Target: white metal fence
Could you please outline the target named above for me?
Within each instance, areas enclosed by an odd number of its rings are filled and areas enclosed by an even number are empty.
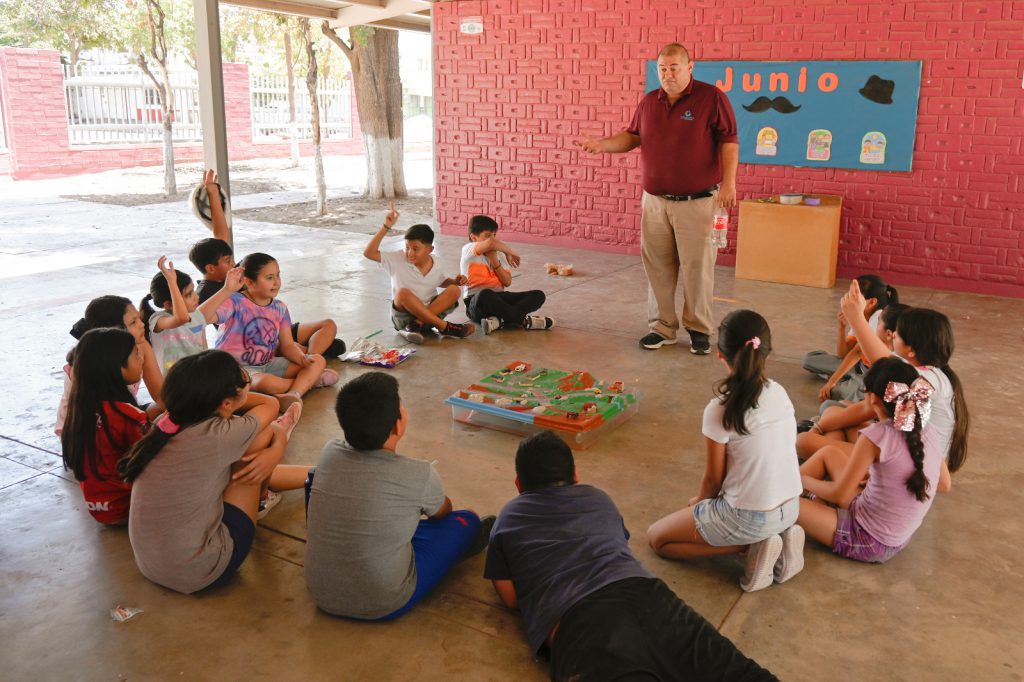
[[[103,65],[81,64],[76,68],[64,67],[64,80],[70,143],[74,145],[141,143],[154,143],[162,140],[162,110],[157,89],[149,78],[135,65]],[[201,127],[199,114],[197,76],[193,70],[170,72],[174,102],[172,114],[174,142],[196,141],[201,139]]]
[[[262,141],[292,139],[288,99],[287,78],[282,76],[258,75],[250,74],[250,93],[254,140]],[[352,137],[352,117],[351,82],[347,79],[333,79],[320,79],[318,86],[318,97],[320,112],[321,134],[323,139],[346,139]],[[304,79],[297,79],[295,91],[297,138],[304,140],[312,138],[310,118],[310,100]]]
[[[64,67],[64,85],[70,141],[71,145],[154,143],[162,141],[162,112],[158,92],[150,79],[135,65],[103,65],[79,64],[77,68]],[[254,141],[267,141],[291,139],[286,77],[250,74],[250,95]],[[199,112],[197,74],[194,70],[175,70],[170,72],[174,101],[172,134],[175,142],[201,141],[202,134]],[[323,139],[346,139],[352,136],[352,110],[351,85],[349,79],[320,79],[318,94]],[[303,140],[311,138],[309,95],[301,79],[296,86],[297,138]],[[4,147],[0,125],[0,148]]]

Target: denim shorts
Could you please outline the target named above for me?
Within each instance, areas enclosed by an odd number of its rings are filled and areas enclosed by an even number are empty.
[[[795,523],[799,513],[799,498],[795,497],[768,511],[753,511],[733,508],[722,496],[703,500],[692,507],[697,530],[710,546],[750,545],[782,532]]]
[[[291,363],[288,359],[281,356],[277,356],[268,363],[264,365],[255,366],[243,365],[243,368],[251,375],[262,373],[268,374],[279,377],[284,378]]]

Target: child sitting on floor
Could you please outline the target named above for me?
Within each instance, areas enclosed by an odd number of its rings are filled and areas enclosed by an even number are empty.
[[[291,331],[291,322],[287,306],[277,298],[282,282],[278,262],[267,254],[255,253],[245,257],[241,264],[245,289],[240,293],[232,293],[217,310],[217,321],[221,325],[220,334],[215,342],[216,348],[229,352],[252,376],[254,391],[277,396],[283,411],[296,402],[301,402],[302,396],[312,388],[327,386],[337,383],[339,376],[337,372],[325,367],[324,356],[306,353],[296,344]],[[275,355],[280,347],[281,356]]]
[[[865,355],[871,362],[893,354],[911,365],[936,389],[931,401],[932,408],[931,423],[938,436],[940,447],[950,472],[956,472],[963,464],[966,458],[970,419],[965,395],[959,377],[948,364],[955,347],[952,325],[948,317],[939,311],[922,308],[912,308],[904,312],[898,320],[891,351],[872,331],[858,313],[866,305],[863,296],[856,286],[852,286],[843,299],[842,307],[847,318],[855,320],[853,326]]]
[[[76,339],[81,339],[88,330],[100,328],[118,328],[130,332],[135,339],[143,358],[141,379],[154,402],[145,408],[150,417],[157,415],[162,410],[160,399],[163,377],[152,346],[146,339],[144,323],[141,319],[138,311],[128,298],[114,295],[105,295],[92,300],[86,308],[84,316],[71,327],[70,334]],[[66,356],[66,363],[63,369],[64,380],[62,396],[58,408],[54,431],[59,438],[62,434],[67,414],[69,400],[73,384],[73,367],[76,351],[74,347]],[[137,397],[141,382],[137,380],[127,387],[133,397]]]
[[[240,267],[229,270],[222,288],[200,305],[191,279],[187,274],[175,270],[173,263],[162,256],[157,264],[160,271],[151,281],[150,292],[139,305],[141,315],[147,326],[147,337],[152,345],[160,368],[165,373],[178,359],[207,350],[206,325],[216,321],[216,310],[230,294],[239,291],[242,285],[242,271]]]
[[[928,424],[934,387],[912,366],[895,357],[877,359],[865,378],[866,399],[880,421],[862,429],[852,453],[830,446],[823,447],[801,466],[803,486],[818,499],[801,499],[798,522],[810,536],[832,548],[837,555],[865,562],[884,562],[896,554],[907,544],[929,510],[936,491],[948,490],[950,483],[937,433]],[[863,492],[858,488],[868,475]]]
[[[203,276],[196,288],[200,306],[221,289],[228,273],[235,265],[232,246],[230,242],[231,234],[223,208],[222,194],[215,171],[207,169],[193,199],[196,214],[211,230],[214,237],[198,241],[191,247],[188,258]],[[338,328],[332,319],[324,319],[319,321],[303,323],[292,323],[292,336],[305,352],[322,355],[326,358],[336,358],[345,353],[346,347],[341,338],[335,338]],[[194,203],[202,204],[206,210],[200,210]]]
[[[390,232],[400,215],[392,204],[382,226],[364,249],[364,256],[368,259],[378,262],[391,278],[392,294],[391,316],[394,327],[405,340],[418,344],[424,341],[423,333],[435,328],[444,336],[464,338],[476,331],[473,323],[459,324],[447,321],[443,318],[457,307],[461,286],[467,282],[465,276],[448,277],[432,257],[434,233],[429,226],[421,224],[413,226],[405,233],[405,251],[380,251],[382,239]]]
[[[494,526],[488,550],[484,577],[490,580],[504,605],[521,610],[531,651],[550,660],[552,680],[775,680],[774,676],[743,655],[703,617],[680,600],[670,588],[633,557],[628,545],[629,533],[616,506],[608,495],[594,486],[579,484],[573,456],[567,444],[551,431],[544,431],[520,442],[515,459],[515,485],[520,494],[503,507]]]
[[[132,334],[123,329],[100,328],[88,331],[82,337],[76,349],[66,421],[61,436],[64,467],[71,470],[80,484],[88,510],[96,520],[106,524],[123,524],[128,520],[131,486],[123,481],[116,468],[123,454],[144,435],[149,425],[146,413],[140,409],[128,385],[138,382],[142,374],[143,354]]]
[[[300,417],[301,405],[294,405],[279,419],[277,401],[267,396],[249,396],[250,376],[225,352],[212,350],[182,358],[167,372],[165,386],[167,411],[121,461],[118,470],[133,487],[128,533],[138,568],[151,581],[185,594],[224,584],[245,560],[253,540],[262,483],[277,491],[300,489],[310,467],[280,464],[291,432]],[[253,406],[240,416],[234,415],[248,404]]]
[[[836,356],[822,351],[813,351],[805,355],[803,367],[827,381],[819,393],[820,400],[850,400],[855,402],[863,398],[863,376],[869,365],[862,363],[863,354],[851,327],[841,310],[838,315],[838,335]],[[866,304],[863,313],[872,329],[876,329],[881,313],[889,306],[899,303],[897,290],[876,275],[861,275],[854,280],[865,298]]]
[[[480,518],[471,510],[452,511],[452,503],[444,493],[440,477],[430,463],[395,453],[408,425],[408,416],[399,396],[397,380],[381,372],[369,372],[349,382],[338,393],[335,410],[346,440],[331,440],[324,446],[312,481],[308,509],[305,572],[308,589],[316,605],[330,614],[365,620],[390,620],[404,614],[427,595],[459,560],[484,549],[495,517]]]
[[[783,386],[765,376],[765,364],[771,349],[771,332],[764,318],[752,310],[738,310],[727,315],[720,325],[718,335],[719,356],[729,369],[729,376],[716,387],[718,395],[704,409],[703,426],[707,455],[705,471],[698,495],[691,499],[688,507],[660,519],[647,530],[652,549],[665,558],[685,558],[746,552],[746,572],[740,584],[743,591],[756,591],[791,578],[803,569],[803,530],[794,525],[799,512],[800,478],[795,451],[795,410]]]
[[[545,294],[539,290],[516,292],[506,291],[512,282],[511,272],[502,264],[502,255],[510,267],[519,267],[520,256],[506,244],[495,237],[499,226],[494,219],[484,215],[476,215],[471,218],[469,224],[469,242],[461,249],[460,272],[467,280],[465,303],[468,317],[482,326],[485,334],[489,334],[498,329],[519,328],[530,330],[547,330],[555,324],[551,317],[530,314],[544,306]]]

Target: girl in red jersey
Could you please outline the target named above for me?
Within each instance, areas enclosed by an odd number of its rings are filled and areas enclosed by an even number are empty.
[[[106,524],[124,525],[128,517],[131,486],[123,481],[116,468],[117,462],[148,429],[147,415],[139,407],[128,386],[139,381],[143,370],[143,355],[133,334],[123,329],[100,328],[85,332],[76,348],[67,417],[61,437],[64,467],[73,471],[81,486],[87,507],[96,520]]]

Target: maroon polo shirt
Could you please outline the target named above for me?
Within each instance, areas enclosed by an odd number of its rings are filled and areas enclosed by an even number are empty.
[[[722,143],[738,143],[736,119],[728,98],[716,86],[692,79],[678,101],[670,107],[666,93],[660,88],[647,94],[641,101],[626,131],[641,138],[642,190],[655,195],[684,195],[698,193],[721,182],[722,174],[719,147]]]

